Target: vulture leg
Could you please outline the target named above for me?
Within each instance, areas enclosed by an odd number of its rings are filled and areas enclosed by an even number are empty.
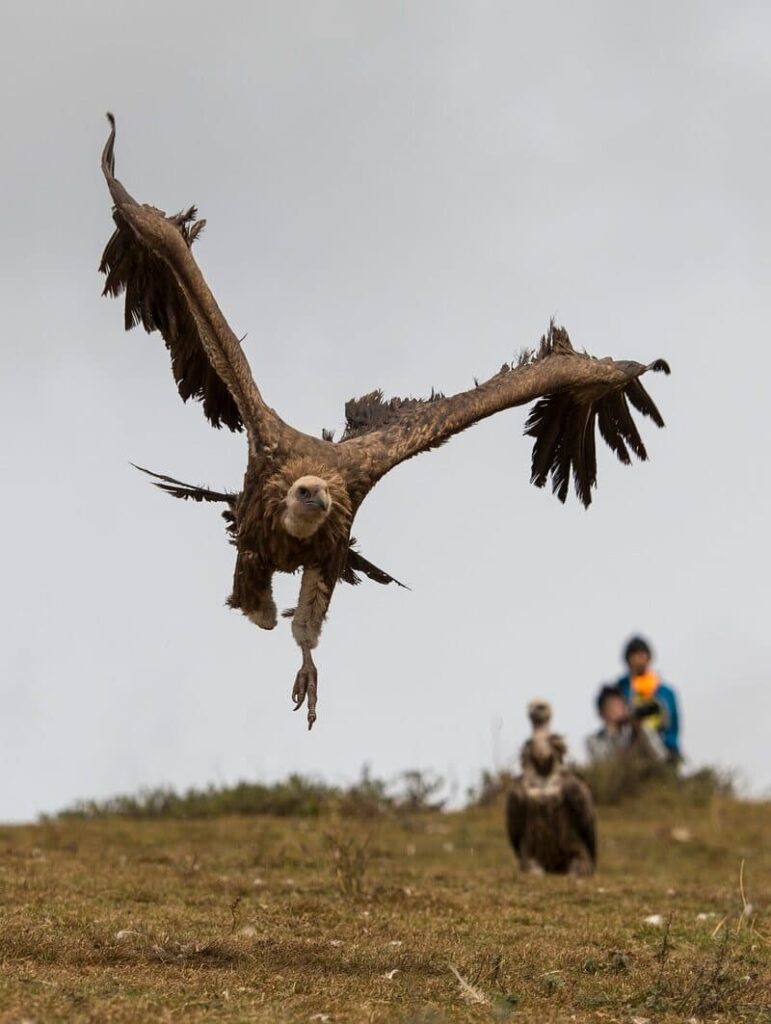
[[[571,860],[568,867],[568,874],[578,877],[582,877],[587,876],[593,873],[594,868],[588,857],[574,856]]]
[[[304,702],[307,694],[308,703],[307,712],[308,728],[311,729],[316,719],[318,673],[311,652],[311,648],[307,646],[302,646],[303,663],[297,674],[292,692],[292,698],[295,703],[294,710],[298,710]]]
[[[534,876],[541,876],[545,874],[544,868],[542,866],[537,860],[531,857],[525,857],[521,863],[521,869],[525,872]]]
[[[277,611],[272,592],[272,573],[252,551],[240,551],[237,557],[232,593],[227,603],[232,607],[238,608],[255,624],[265,630],[274,629],[277,623]]]
[[[249,619],[255,624],[261,628],[267,630],[271,630],[276,627],[277,619],[277,611],[274,599],[272,593],[272,588],[269,587],[254,594],[253,600],[254,607],[246,612]]]
[[[331,588],[318,568],[309,567],[304,570],[302,579],[297,607],[292,618],[292,633],[302,652],[302,665],[297,674],[292,693],[297,711],[308,698],[307,716],[309,730],[313,726],[316,716],[318,674],[311,653],[317,644],[331,595]]]

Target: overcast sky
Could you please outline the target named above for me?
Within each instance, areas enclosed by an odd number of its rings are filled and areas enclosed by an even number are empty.
[[[352,779],[366,762],[385,777],[414,766],[435,769],[464,788],[483,766],[513,757],[526,732],[525,703],[535,695],[550,698],[575,756],[595,723],[593,698],[598,685],[620,673],[620,647],[633,630],[653,639],[661,672],[681,694],[687,761],[734,767],[755,794],[771,790],[769,640],[769,279],[771,275],[771,10],[740,3],[421,3],[369,2],[117,3],[6,3],[0,42],[3,141],[0,269],[2,344],[0,747],[6,768],[0,820],[26,819],[76,800],[162,784],[181,786],[309,773],[334,781]],[[215,508],[184,505],[155,491],[128,460],[195,482],[237,489],[245,466],[244,438],[210,429],[199,407],[178,400],[160,337],[122,333],[122,304],[100,298],[99,257],[111,230],[109,197],[98,170],[108,108],[118,116],[117,174],[138,199],[174,211],[195,201],[210,224],[195,250],[209,283],[244,345],[262,393],[287,421],[309,432],[341,427],[344,400],[377,387],[398,395],[462,390],[538,339],[553,314],[590,353],[646,361],[663,355],[674,372],[647,382],[668,426],[642,425],[651,462],[624,468],[603,451],[595,503],[589,511],[531,487],[523,409],[501,414],[391,474],[364,503],[354,528],[364,554],[413,588],[338,587],[316,658],[320,675],[319,721],[310,736],[289,698],[300,657],[285,621],[269,635],[226,607],[234,556]],[[278,580],[278,607],[293,604],[298,579]]]

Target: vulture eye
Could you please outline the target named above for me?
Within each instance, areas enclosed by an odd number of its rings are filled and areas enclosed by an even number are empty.
[[[307,487],[300,487],[297,492],[299,497],[303,498],[307,498],[309,495],[309,491]]]

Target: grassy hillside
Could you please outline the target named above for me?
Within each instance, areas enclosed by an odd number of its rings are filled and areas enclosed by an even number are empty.
[[[191,819],[74,818],[0,830],[0,1023],[187,1021],[363,1021],[574,1021],[578,1022],[771,1021],[771,805],[742,803],[716,793],[699,805],[675,791],[663,790],[628,804],[600,809],[601,867],[592,879],[520,877],[505,841],[500,803],[455,814],[391,812],[364,820],[324,813],[317,817],[219,817]]]

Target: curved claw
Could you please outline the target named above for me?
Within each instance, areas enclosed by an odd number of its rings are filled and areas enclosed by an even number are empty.
[[[307,713],[308,729],[310,732],[317,717],[316,713],[318,677],[315,665],[311,671],[308,687],[308,709]]]
[[[307,717],[309,731],[317,718],[316,710],[318,689],[318,676],[316,668],[311,659],[307,658],[297,674],[292,692],[292,698],[295,703],[294,711],[299,710],[307,696],[308,704]]]
[[[305,700],[308,687],[307,673],[305,668],[301,668],[297,673],[291,696],[295,703],[294,712],[300,709]]]

